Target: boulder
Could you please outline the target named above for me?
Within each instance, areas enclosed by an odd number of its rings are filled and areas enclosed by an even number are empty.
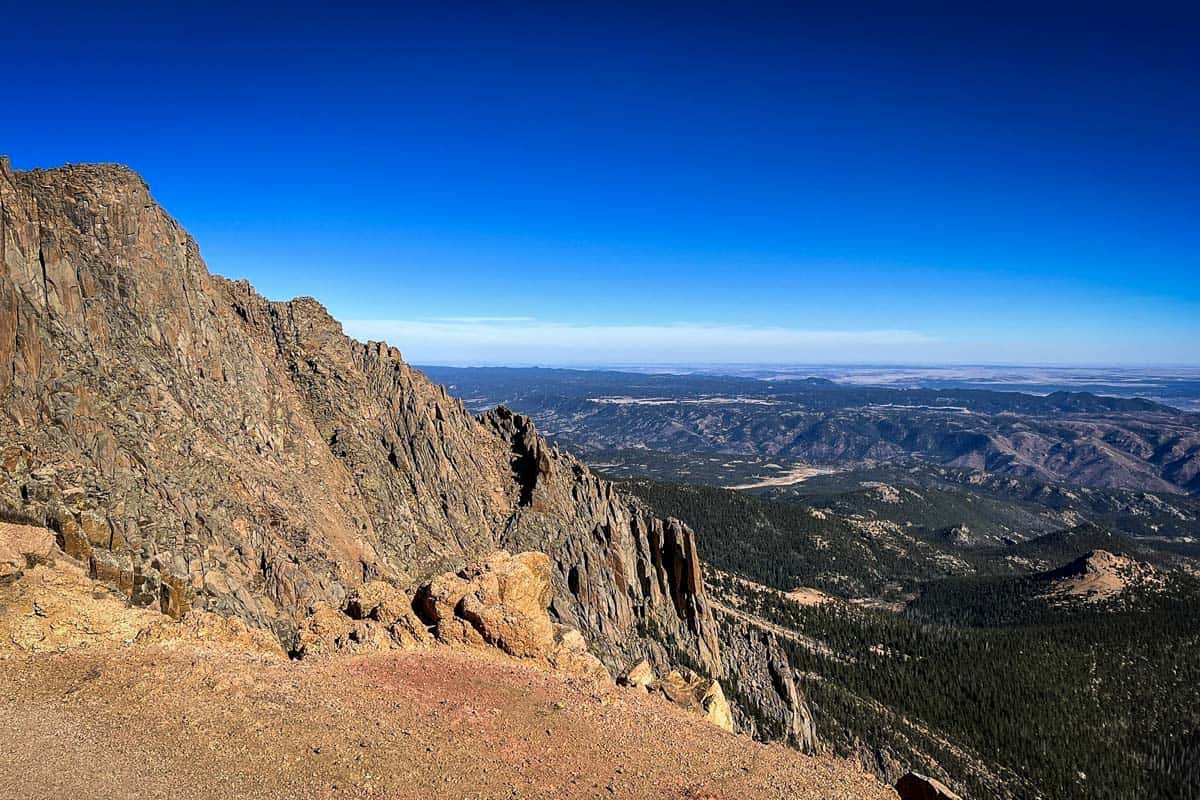
[[[735,728],[731,708],[718,681],[712,680],[701,699],[701,704],[704,710],[706,720],[717,727],[730,733],[735,732]]]
[[[676,705],[702,715],[711,723],[720,728],[732,733],[736,731],[731,708],[718,681],[697,674],[687,669],[681,671],[673,670],[656,683],[650,684],[650,689],[659,691]]]
[[[611,677],[607,670],[597,657],[588,650],[587,642],[578,630],[556,625],[556,646],[549,656],[548,661],[555,669],[573,674],[590,677],[602,683],[611,683]]]
[[[548,557],[541,552],[525,552],[514,555],[504,551],[497,551],[459,572],[440,575],[418,590],[413,606],[423,623],[429,626],[438,640],[444,643],[494,647],[514,657],[540,660],[557,669],[609,682],[611,678],[603,665],[589,650],[587,642],[577,629],[555,624],[551,621],[548,610],[553,598],[552,565]]]
[[[961,800],[961,798],[938,780],[915,772],[909,772],[900,778],[896,783],[895,788],[901,800]]]
[[[643,659],[627,671],[621,679],[621,683],[626,686],[636,687],[648,692],[656,679],[653,669],[645,659]]]
[[[57,550],[54,532],[46,528],[20,524],[0,522],[0,581],[16,579],[27,568],[39,563],[51,562]]]
[[[401,589],[384,581],[369,581],[351,591],[347,599],[347,614],[352,618],[358,620],[369,619],[389,624],[413,612],[410,598]]]
[[[548,658],[558,645],[554,629],[547,612],[552,596],[549,558],[541,553],[522,553],[515,556],[499,550],[481,562],[455,575],[447,573],[436,578],[419,592],[416,604],[426,622],[434,626],[437,637],[445,642],[475,644],[482,642],[496,647],[513,656],[528,658]]]

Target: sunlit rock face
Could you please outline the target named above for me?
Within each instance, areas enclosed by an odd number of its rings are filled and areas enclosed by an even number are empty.
[[[0,510],[52,527],[63,550],[138,604],[179,616],[194,608],[215,611],[273,631],[288,649],[296,646],[305,617],[313,607],[345,608],[350,594],[372,580],[409,588],[500,548],[543,551],[549,556],[550,611],[557,622],[577,628],[611,670],[644,657],[662,668],[679,652],[716,674],[720,665],[716,633],[691,530],[677,522],[658,519],[566,454],[548,446],[526,418],[499,409],[478,419],[385,344],[356,342],[311,298],[269,302],[246,284],[209,274],[195,242],[153,199],[144,181],[123,166],[89,165],[15,173],[0,162],[0,460]]]

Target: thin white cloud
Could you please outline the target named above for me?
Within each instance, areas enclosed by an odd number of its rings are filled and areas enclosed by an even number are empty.
[[[452,316],[450,317],[443,317],[433,318],[431,322],[448,323],[478,324],[493,323],[524,322],[533,322],[535,318],[527,316]]]
[[[821,330],[783,327],[685,323],[650,325],[593,325],[552,322],[528,318],[468,317],[419,320],[347,320],[347,332],[359,339],[384,340],[402,350],[408,360],[419,363],[586,364],[639,363],[767,363],[838,360],[878,360],[906,356],[915,348],[936,343],[936,338],[911,330]]]

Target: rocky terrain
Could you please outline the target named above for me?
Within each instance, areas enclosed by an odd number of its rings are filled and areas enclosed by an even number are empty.
[[[500,409],[477,418],[383,343],[357,343],[311,298],[271,303],[247,285],[208,274],[195,242],[154,202],[141,178],[123,167],[98,164],[16,174],[0,162],[0,414],[0,510],[56,529],[64,549],[141,606],[156,606],[176,617],[192,607],[233,616],[273,631],[286,650],[296,649],[303,618],[318,606],[342,607],[353,588],[376,579],[413,589],[419,581],[501,547],[548,552],[553,570],[555,619],[583,632],[609,668],[620,671],[643,657],[665,669],[676,650],[711,673],[720,672],[719,649],[691,532],[678,523],[657,519],[571,457],[546,444],[527,419]]]
[[[1132,587],[1155,582],[1155,570],[1127,556],[1119,555],[1103,550],[1093,550],[1059,569],[1043,574],[1043,579],[1049,583],[1045,597],[1052,599],[1077,599],[1087,603],[1098,603],[1116,599]]]
[[[761,735],[776,730],[795,745],[812,751],[814,738],[803,694],[771,668],[779,659],[768,640],[746,631],[744,640],[720,641],[692,530],[677,520],[661,518],[540,436],[530,419],[501,407],[476,415],[381,342],[355,342],[312,298],[270,302],[246,284],[209,274],[194,241],[152,198],[143,180],[123,166],[82,165],[21,173],[0,162],[0,514],[9,523],[53,530],[57,548],[122,603],[182,621],[233,619],[294,658],[388,651],[427,642],[486,643],[549,667],[618,676],[644,661],[655,690],[729,727]],[[490,610],[511,564],[546,577],[548,588],[535,599],[550,615],[532,639],[519,643]],[[743,672],[749,677],[725,711],[722,690]],[[541,553],[501,567],[496,551]]]
[[[627,688],[617,687],[575,633],[549,621],[550,565],[544,554],[493,555],[459,575],[438,575],[421,593],[433,603],[463,593],[431,629],[395,624],[414,612],[391,585],[375,582],[358,589],[343,615],[310,620],[304,639],[313,647],[303,660],[287,659],[275,638],[234,618],[191,609],[176,620],[157,609],[132,606],[119,590],[87,577],[85,566],[60,550],[50,529],[5,524],[0,529],[0,724],[8,735],[0,764],[0,797],[277,798],[281,797],[496,798],[626,797],[725,798],[884,798],[896,796],[849,762],[805,757],[782,745],[767,746],[731,733],[732,722],[717,683],[675,672],[656,680],[645,661]]]

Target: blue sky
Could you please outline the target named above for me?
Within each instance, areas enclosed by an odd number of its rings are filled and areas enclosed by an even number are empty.
[[[157,197],[196,237],[212,271],[249,279],[270,298],[315,295],[358,336],[385,337],[418,363],[831,362],[902,363],[1200,363],[1200,24],[1180,6],[1139,5],[1136,17],[1105,16],[1096,4],[1052,11],[1012,4],[945,15],[937,6],[760,4],[591,6],[512,5],[378,6],[163,4],[160,9],[68,4],[5,11],[7,86],[0,112],[0,147],[19,169],[75,161],[118,161],[141,171]]]

